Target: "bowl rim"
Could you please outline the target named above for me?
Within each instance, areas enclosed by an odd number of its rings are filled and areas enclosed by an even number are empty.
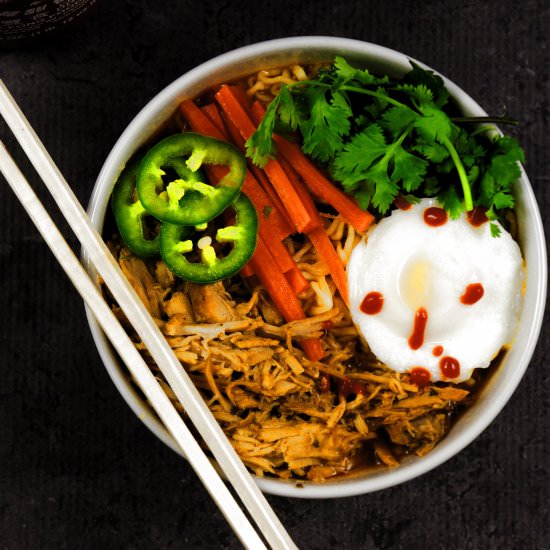
[[[461,418],[446,437],[425,457],[406,459],[398,468],[370,473],[365,476],[351,476],[318,484],[263,478],[255,478],[263,492],[281,496],[304,498],[337,498],[359,495],[388,488],[420,476],[439,466],[457,454],[479,436],[495,418],[506,404],[517,387],[533,355],[542,326],[547,288],[546,242],[540,214],[532,187],[522,167],[520,183],[523,206],[530,215],[526,226],[531,240],[527,290],[523,308],[529,295],[530,315],[526,322],[522,312],[522,347],[512,346],[516,366],[503,382],[503,390],[484,403],[483,414],[472,419]],[[453,82],[433,68],[401,52],[373,43],[353,39],[319,35],[315,36],[297,36],[263,41],[226,52],[200,64],[182,75],[158,93],[139,111],[120,136],[108,155],[96,180],[87,211],[97,228],[102,227],[110,193],[115,180],[126,162],[138,147],[140,136],[151,136],[155,122],[163,112],[169,114],[168,108],[175,107],[182,98],[182,90],[189,89],[226,67],[241,63],[243,59],[260,58],[278,53],[288,55],[296,51],[324,51],[339,52],[343,55],[377,59],[404,70],[411,61],[431,70],[443,78],[447,89],[465,112],[482,116],[487,115],[479,104]],[[176,452],[183,456],[171,437],[126,377],[109,343],[87,306],[86,314],[95,345],[108,373],[119,392],[138,418],[162,441]],[[96,275],[88,257],[83,253],[83,260],[89,272]],[[454,429],[461,423],[460,432]]]

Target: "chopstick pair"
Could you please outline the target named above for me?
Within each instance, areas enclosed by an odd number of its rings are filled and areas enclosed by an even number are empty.
[[[182,405],[191,421],[204,440],[269,546],[275,549],[292,549],[297,548],[233,448],[198,391],[122,272],[97,230],[2,81],[0,79],[0,113],[55,200],[61,212],[120,307],[130,321]],[[91,310],[109,339],[165,426],[171,434],[245,548],[260,549],[267,547],[187,427],[82,265],[76,257],[24,176],[0,140],[0,170],[67,275]]]

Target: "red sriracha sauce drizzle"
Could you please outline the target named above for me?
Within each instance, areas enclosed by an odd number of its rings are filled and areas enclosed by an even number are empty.
[[[414,367],[410,372],[410,382],[417,385],[419,388],[423,388],[429,384],[431,377],[430,372],[426,369],[422,367]]]
[[[467,213],[467,217],[470,224],[475,227],[479,227],[489,220],[486,214],[486,208],[478,206],[472,210]]]
[[[409,210],[412,206],[412,205],[403,195],[399,194],[394,200],[394,205],[399,209],[404,211]]]
[[[438,345],[434,347],[432,351],[432,354],[437,357],[442,355],[444,349],[443,348],[441,345]]]
[[[483,297],[484,293],[484,286],[480,283],[474,283],[466,286],[465,292],[460,298],[461,303],[465,305],[472,305],[479,301]]]
[[[439,207],[428,207],[424,212],[423,217],[426,224],[432,227],[438,227],[444,225],[447,221],[447,214],[445,210]]]
[[[428,314],[425,308],[419,307],[415,313],[413,325],[413,329],[410,336],[408,340],[408,344],[411,349],[416,350],[420,348],[423,344],[424,340],[425,331],[428,319]]]
[[[364,313],[370,315],[374,315],[379,313],[382,309],[384,300],[383,296],[380,292],[372,291],[367,294],[363,300],[360,306],[360,310]]]
[[[454,358],[449,356],[445,356],[440,360],[439,364],[440,370],[443,376],[447,378],[457,378],[460,374],[460,364],[458,360]]]

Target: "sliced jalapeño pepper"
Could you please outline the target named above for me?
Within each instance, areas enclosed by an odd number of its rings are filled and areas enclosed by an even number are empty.
[[[231,206],[235,213],[235,224],[218,228],[213,236],[208,236],[208,227],[203,231],[197,231],[194,227],[171,224],[165,222],[161,223],[160,240],[160,250],[162,258],[172,272],[182,279],[197,283],[211,283],[230,276],[239,271],[251,257],[255,249],[256,243],[258,222],[255,209],[251,202],[242,192]],[[232,244],[231,250],[224,257],[219,257],[216,249],[226,243]]]
[[[144,222],[145,217],[150,215],[143,206],[136,193],[136,180],[139,163],[139,159],[134,158],[127,165],[122,172],[113,190],[111,201],[112,210],[120,234],[124,242],[133,253],[141,257],[152,257],[159,254],[159,231],[151,239],[145,235]],[[180,177],[199,182],[201,176],[200,172],[192,172],[185,166],[185,162],[180,159],[174,159],[169,165]]]
[[[140,200],[147,211],[161,221],[174,224],[195,226],[209,221],[217,216],[235,200],[242,186],[246,172],[246,161],[242,153],[228,143],[190,132],[186,132],[165,138],[149,150],[140,164],[137,181],[137,189]],[[171,171],[166,170],[174,160],[183,160],[188,168],[195,173],[203,164],[220,165],[228,167],[229,171],[214,185],[179,176],[166,183]]]

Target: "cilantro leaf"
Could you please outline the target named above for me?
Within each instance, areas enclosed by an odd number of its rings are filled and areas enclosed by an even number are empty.
[[[304,152],[321,161],[329,161],[343,146],[343,138],[349,133],[351,125],[349,119],[352,114],[351,109],[342,93],[335,92],[328,101],[326,90],[322,88],[310,88],[305,92],[310,108],[310,117],[301,121],[300,128],[303,139],[303,147]]]
[[[269,159],[275,155],[275,145],[272,137],[276,122],[277,112],[281,99],[281,95],[278,95],[269,105],[261,122],[253,135],[245,142],[246,155],[252,159],[253,163],[261,167],[265,166]]]
[[[460,215],[465,210],[464,205],[457,192],[455,186],[449,186],[438,193],[438,200],[449,214],[452,219],[457,219]]]
[[[427,168],[428,162],[408,152],[402,146],[395,149],[394,160],[394,169],[391,175],[391,179],[396,182],[401,181],[403,185],[404,190],[408,193],[415,191],[422,184]]]
[[[501,233],[501,231],[500,227],[496,223],[492,222],[490,224],[490,230],[492,237],[499,237]]]
[[[333,64],[336,76],[344,82],[351,81],[355,81],[361,85],[368,86],[372,85],[385,84],[389,82],[388,76],[379,77],[371,74],[367,69],[358,69],[352,66],[343,58],[339,56],[336,56]]]
[[[332,165],[332,173],[337,180],[342,182],[344,187],[353,189],[356,184],[365,179],[365,174],[374,161],[384,156],[386,149],[386,143],[381,127],[375,124],[371,124],[361,132],[357,134],[346,144],[341,152],[337,154]]]
[[[416,120],[417,116],[412,110],[402,107],[390,107],[382,114],[380,124],[383,128],[389,132],[392,137],[397,137]]]
[[[514,197],[510,193],[503,191],[499,191],[493,196],[492,201],[492,206],[497,209],[513,208],[514,204]]]
[[[419,135],[425,140],[429,142],[437,142],[442,143],[445,138],[449,138],[451,134],[452,124],[449,117],[442,111],[432,104],[425,104],[420,107],[423,116],[419,117],[415,120],[414,125]]]
[[[449,158],[449,153],[447,149],[438,143],[418,140],[417,144],[411,148],[419,153],[428,160],[436,164],[440,163]]]
[[[408,98],[412,101],[415,106],[417,107],[423,104],[430,104],[434,101],[433,94],[430,89],[426,86],[421,84],[417,85],[409,84],[398,85],[395,89],[398,91],[404,92]]]
[[[410,61],[412,67],[411,71],[407,73],[403,79],[404,82],[415,85],[423,85],[432,91],[435,104],[439,107],[443,107],[447,102],[449,97],[442,78],[435,74],[434,72],[421,68],[417,63]]]
[[[278,101],[278,114],[280,122],[288,127],[292,130],[296,130],[299,124],[300,118],[297,107],[293,99],[293,97],[288,86],[282,85],[279,94],[277,97]]]
[[[382,213],[386,213],[389,208],[399,193],[399,186],[389,178],[386,163],[379,162],[369,169],[366,174],[368,179],[372,181],[375,185],[375,190],[372,199],[372,205]]]

